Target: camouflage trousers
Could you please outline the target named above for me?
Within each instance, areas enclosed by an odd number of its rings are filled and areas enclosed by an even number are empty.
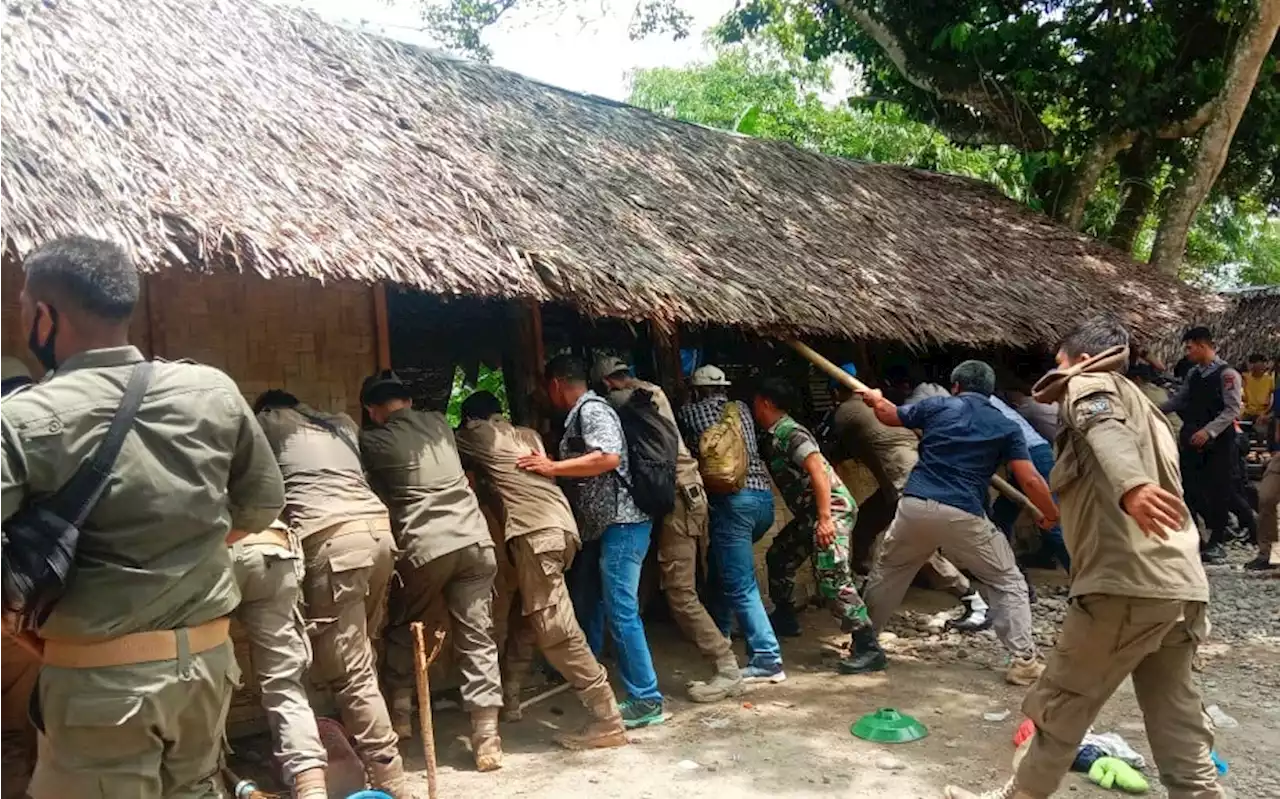
[[[841,624],[842,630],[848,632],[870,626],[867,609],[855,585],[849,560],[851,535],[858,515],[854,512],[832,515],[836,531],[835,539],[829,547],[817,548],[815,539],[816,519],[812,517],[796,517],[779,531],[767,551],[766,560],[770,596],[776,605],[788,606],[792,603],[796,573],[809,558],[813,558],[819,593],[824,603]]]

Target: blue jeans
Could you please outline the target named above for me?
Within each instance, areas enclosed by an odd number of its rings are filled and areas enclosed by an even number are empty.
[[[992,520],[1008,537],[1012,537],[1014,524],[1020,512],[1020,506],[1002,495],[992,505]],[[1064,542],[1062,528],[1056,524],[1051,530],[1041,530],[1042,544],[1054,558],[1066,570],[1070,571],[1070,558]],[[1032,462],[1047,483],[1055,463],[1052,445],[1040,445],[1029,449]]]
[[[639,610],[638,590],[642,564],[649,548],[652,522],[612,524],[604,532],[600,540],[586,544],[575,565],[570,590],[577,617],[593,652],[599,657],[603,646],[606,621],[617,652],[618,671],[628,698],[658,700],[662,698]]]
[[[763,605],[755,574],[753,544],[762,538],[774,522],[774,505],[772,492],[757,490],[744,490],[737,493],[710,497],[710,565],[715,587],[720,588],[712,596],[712,615],[723,634],[728,635],[732,618],[736,616],[739,626],[745,637],[748,665],[770,670],[782,664],[780,647]]]

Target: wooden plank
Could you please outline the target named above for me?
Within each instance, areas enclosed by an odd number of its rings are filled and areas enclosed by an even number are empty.
[[[379,283],[372,286],[372,293],[374,313],[376,348],[376,369],[381,370],[392,368],[391,355],[391,344],[389,328],[386,288],[385,284]]]

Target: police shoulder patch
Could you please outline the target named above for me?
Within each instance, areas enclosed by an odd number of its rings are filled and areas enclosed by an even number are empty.
[[[1119,416],[1117,406],[1112,397],[1104,393],[1094,393],[1083,397],[1076,401],[1073,406],[1074,424],[1078,427],[1086,427],[1097,421],[1104,419],[1115,418]]]

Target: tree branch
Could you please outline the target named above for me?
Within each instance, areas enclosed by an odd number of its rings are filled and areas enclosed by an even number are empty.
[[[903,37],[866,8],[858,6],[854,0],[836,0],[837,5],[877,43],[904,78],[911,84],[944,100],[966,106],[1010,142],[1031,150],[1043,150],[1052,147],[1054,137],[1033,109],[1013,91],[984,76],[964,84],[956,84],[953,78],[944,77],[948,71],[919,53],[914,53]]]
[[[1072,228],[1079,228],[1082,221],[1088,200],[1092,195],[1102,174],[1120,151],[1132,145],[1137,137],[1137,131],[1123,131],[1100,134],[1076,166],[1065,200],[1059,210],[1059,219]]]
[[[1221,98],[1215,96],[1214,98],[1201,105],[1192,115],[1184,119],[1169,123],[1154,132],[1154,137],[1162,139],[1179,139],[1193,135],[1201,130],[1213,116]]]

